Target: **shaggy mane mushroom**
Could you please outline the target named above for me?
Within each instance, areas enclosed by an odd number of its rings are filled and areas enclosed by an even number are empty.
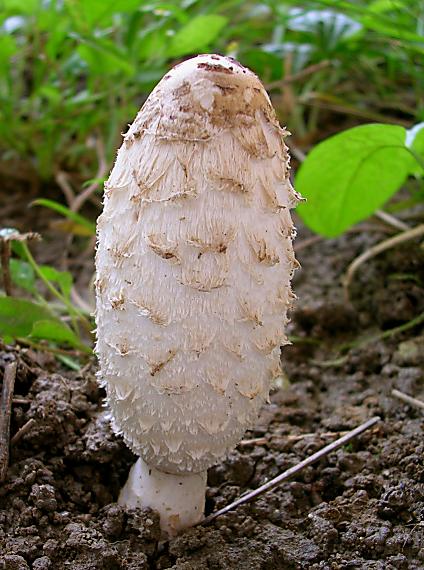
[[[285,341],[286,312],[293,297],[289,284],[296,264],[292,247],[294,231],[289,212],[298,199],[289,181],[289,159],[284,137],[267,94],[256,75],[231,58],[214,55],[201,55],[177,65],[158,83],[129,128],[105,188],[104,209],[98,221],[97,274],[97,352],[100,363],[100,379],[106,390],[114,428],[139,457],[118,499],[125,506],[149,506],[160,512],[162,530],[170,536],[203,518],[207,469],[231,450],[256,420],[260,408],[267,400],[272,379],[280,374],[280,347]]]

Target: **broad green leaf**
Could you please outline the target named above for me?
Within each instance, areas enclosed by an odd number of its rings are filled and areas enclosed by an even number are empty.
[[[96,75],[100,75],[105,73],[109,75],[116,74],[122,72],[131,77],[135,71],[133,64],[129,61],[126,54],[116,49],[113,43],[107,40],[100,40],[96,41],[88,40],[84,38],[83,43],[78,46],[77,51],[80,57],[86,62],[89,67],[91,72]]]
[[[41,198],[32,202],[31,205],[36,206],[43,206],[48,208],[59,213],[65,217],[86,228],[90,231],[93,236],[95,233],[95,224],[83,216],[74,212],[65,206],[55,201],[48,199]]]
[[[24,248],[22,243],[18,241],[12,241],[11,244],[11,248],[13,253],[21,258],[21,259],[26,260],[26,256]]]
[[[65,0],[65,5],[72,16],[76,24],[83,28],[91,28],[96,25],[109,23],[111,20],[113,11],[112,7],[117,5],[110,0]]]
[[[0,336],[7,338],[29,338],[41,340],[48,340],[60,344],[68,344],[71,346],[88,352],[89,348],[82,344],[80,340],[70,328],[58,319],[45,307],[36,303],[27,300],[10,297],[0,297]]]
[[[143,60],[149,60],[155,58],[157,59],[166,55],[167,31],[162,27],[158,29],[153,29],[148,33],[143,33],[143,37],[139,40],[137,52],[139,57]]]
[[[177,33],[172,38],[168,50],[168,55],[172,57],[178,57],[194,53],[209,45],[218,35],[227,23],[227,18],[220,15],[200,15],[190,20],[186,25],[179,29]]]
[[[380,207],[402,186],[411,170],[414,159],[405,147],[405,128],[398,126],[379,124],[370,124],[353,128],[336,135],[317,145],[309,154],[296,175],[296,188],[308,201],[298,207],[298,212],[306,224],[314,231],[327,237],[337,236],[356,223],[368,217]]]
[[[412,168],[411,174],[418,176],[422,176],[424,168],[424,121],[415,125],[411,128],[406,131],[406,136],[405,143],[406,147],[410,148],[415,157],[415,161]]]
[[[35,273],[32,267],[28,262],[18,259],[10,259],[9,265],[12,282],[19,287],[31,293],[34,293],[36,289],[35,286]]]
[[[50,320],[42,320],[34,322],[29,338],[36,340],[48,340],[60,344],[67,344],[76,348],[81,348],[82,345],[79,339],[72,330],[59,320]]]
[[[141,3],[140,0],[119,0],[119,3],[115,0],[65,0],[65,4],[68,9],[76,20],[82,25],[93,27],[100,25],[106,25],[111,22],[115,14],[121,12],[136,10]]]
[[[2,0],[2,8],[9,13],[18,14],[32,14],[35,12],[37,12],[40,5],[40,0]]]
[[[17,49],[16,42],[14,38],[10,36],[2,35],[4,36],[0,36],[0,69],[3,73],[11,67],[11,62],[10,61],[13,55],[16,53]]]
[[[422,44],[424,37],[396,23],[391,24],[383,22],[371,15],[367,16],[360,18],[361,23],[368,29],[378,32],[384,36],[386,36],[395,39],[413,42],[418,42],[418,44]],[[418,45],[417,49],[421,48],[422,52],[422,46]]]
[[[52,85],[42,85],[37,91],[34,96],[34,100],[39,97],[43,97],[53,104],[57,104],[62,101],[63,95],[60,90]]]
[[[43,276],[48,280],[54,282],[58,284],[63,294],[69,299],[73,281],[72,276],[69,272],[65,271],[59,271],[54,268],[50,266],[45,265],[38,267]]]
[[[369,4],[368,3],[367,10],[370,12],[376,13],[376,14],[394,11],[399,10],[404,10],[407,8],[406,4],[404,0],[375,0]]]
[[[31,301],[12,297],[0,297],[0,336],[7,335],[13,337],[28,337],[31,333],[35,322],[45,320],[54,320],[55,318],[47,308]]]
[[[273,52],[256,49],[245,50],[243,54],[243,64],[247,66],[260,76],[263,81],[271,81],[281,79],[282,69],[281,63],[282,59],[280,54],[271,53]]]
[[[424,122],[421,122],[406,130],[405,145],[409,148],[415,148],[417,151],[421,147],[422,141],[421,143],[421,139],[424,129]]]

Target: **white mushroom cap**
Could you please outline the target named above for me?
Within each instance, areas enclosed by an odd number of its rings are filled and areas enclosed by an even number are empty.
[[[286,311],[293,297],[289,283],[296,264],[292,247],[293,227],[288,210],[297,200],[289,180],[288,155],[281,130],[266,92],[256,76],[233,59],[215,55],[202,55],[175,66],[154,89],[127,133],[105,189],[104,210],[98,221],[97,278],[97,352],[100,363],[100,377],[105,386],[116,429],[129,445],[148,464],[171,474],[205,471],[237,443],[246,429],[254,425],[259,408],[268,397],[271,380],[280,373],[280,345],[285,342]]]

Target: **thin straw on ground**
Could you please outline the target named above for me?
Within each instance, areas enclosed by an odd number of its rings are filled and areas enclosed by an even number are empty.
[[[424,410],[424,402],[415,398],[412,397],[398,390],[394,389],[393,389],[391,393],[392,395],[406,403],[414,407],[417,407],[423,410]]]
[[[330,444],[320,450],[293,467],[285,471],[273,479],[253,491],[247,493],[232,503],[205,518],[200,524],[207,525],[218,517],[232,510],[238,506],[251,501],[260,495],[276,487],[286,480],[299,472],[308,466],[316,462],[325,456],[341,447],[379,422],[382,418],[375,416]]]

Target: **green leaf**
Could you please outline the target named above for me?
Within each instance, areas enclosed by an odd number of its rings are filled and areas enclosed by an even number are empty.
[[[74,18],[82,24],[91,26],[90,28],[101,25],[106,25],[112,21],[113,17],[116,13],[136,10],[140,4],[140,0],[119,0],[119,3],[114,0],[65,0],[65,4],[67,8],[72,14]]]
[[[57,283],[65,297],[68,299],[70,298],[70,294],[73,282],[72,276],[69,272],[65,271],[59,271],[54,268],[50,266],[45,265],[38,267],[43,276],[48,280]]]
[[[66,366],[70,369],[75,371],[79,371],[81,368],[81,363],[74,359],[66,355],[62,354],[56,354],[56,359],[63,363]]]
[[[395,39],[413,42],[417,42],[422,45],[423,37],[399,24],[399,22],[395,22],[392,24],[384,22],[370,14],[360,18],[360,22],[368,29],[378,32],[384,36],[386,36]],[[417,47],[422,50],[422,46],[418,45]]]
[[[407,148],[410,148],[415,157],[415,161],[412,168],[411,174],[418,177],[423,175],[424,167],[424,122],[420,122],[412,127],[406,131],[406,135],[405,144]]]
[[[83,216],[70,210],[70,209],[63,205],[53,200],[42,198],[36,200],[31,203],[32,206],[43,206],[48,208],[59,213],[65,217],[84,227],[90,231],[93,236],[95,233],[95,224]]]
[[[296,189],[307,199],[307,203],[298,206],[298,212],[306,224],[314,231],[327,237],[337,236],[356,223],[368,217],[380,207],[402,186],[411,170],[414,160],[405,146],[406,131],[403,127],[383,124],[370,124],[353,128],[336,135],[317,145],[309,154],[296,175]]]
[[[406,4],[404,0],[375,0],[369,4],[368,3],[367,10],[371,13],[378,14],[398,10],[406,10],[407,8]]]
[[[129,60],[129,56],[122,50],[118,49],[114,43],[104,38],[93,40],[90,38],[74,36],[82,43],[78,46],[77,51],[82,60],[86,62],[89,67],[91,72],[96,75],[101,75],[105,73],[109,75],[114,74],[118,74],[122,72],[128,76],[132,76],[135,72],[135,66]]]
[[[10,61],[12,57],[17,51],[17,47],[15,39],[13,37],[4,35],[5,36],[0,36],[0,70],[3,72],[11,67],[11,63]]]
[[[80,340],[69,327],[54,316],[46,307],[28,300],[9,297],[0,297],[0,336],[8,338],[28,338],[40,340],[48,340],[60,344],[66,344],[84,351],[89,351],[90,349],[82,344]]]
[[[39,320],[34,323],[29,337],[35,340],[48,340],[60,344],[67,344],[76,348],[81,348],[81,343],[79,339],[72,330],[59,320],[47,319],[49,320]]]
[[[38,11],[39,5],[40,4],[39,0],[3,0],[2,4],[2,8],[5,9],[8,13],[17,14],[32,14]]]
[[[38,321],[55,319],[51,312],[45,307],[36,303],[27,300],[9,297],[0,297],[0,335],[7,335],[13,337],[28,337],[31,333],[34,323]]]
[[[10,259],[9,265],[12,282],[19,287],[33,294],[36,290],[35,285],[35,273],[32,267],[28,262],[17,259]]]
[[[166,55],[167,30],[163,28],[149,30],[149,33],[144,32],[142,37],[139,42],[138,55],[141,60],[149,60],[154,58],[157,59]]]
[[[218,35],[227,23],[227,18],[219,15],[201,15],[194,18],[187,24],[178,30],[178,32],[172,38],[168,50],[168,55],[172,57],[178,57],[194,53],[209,45]]]

